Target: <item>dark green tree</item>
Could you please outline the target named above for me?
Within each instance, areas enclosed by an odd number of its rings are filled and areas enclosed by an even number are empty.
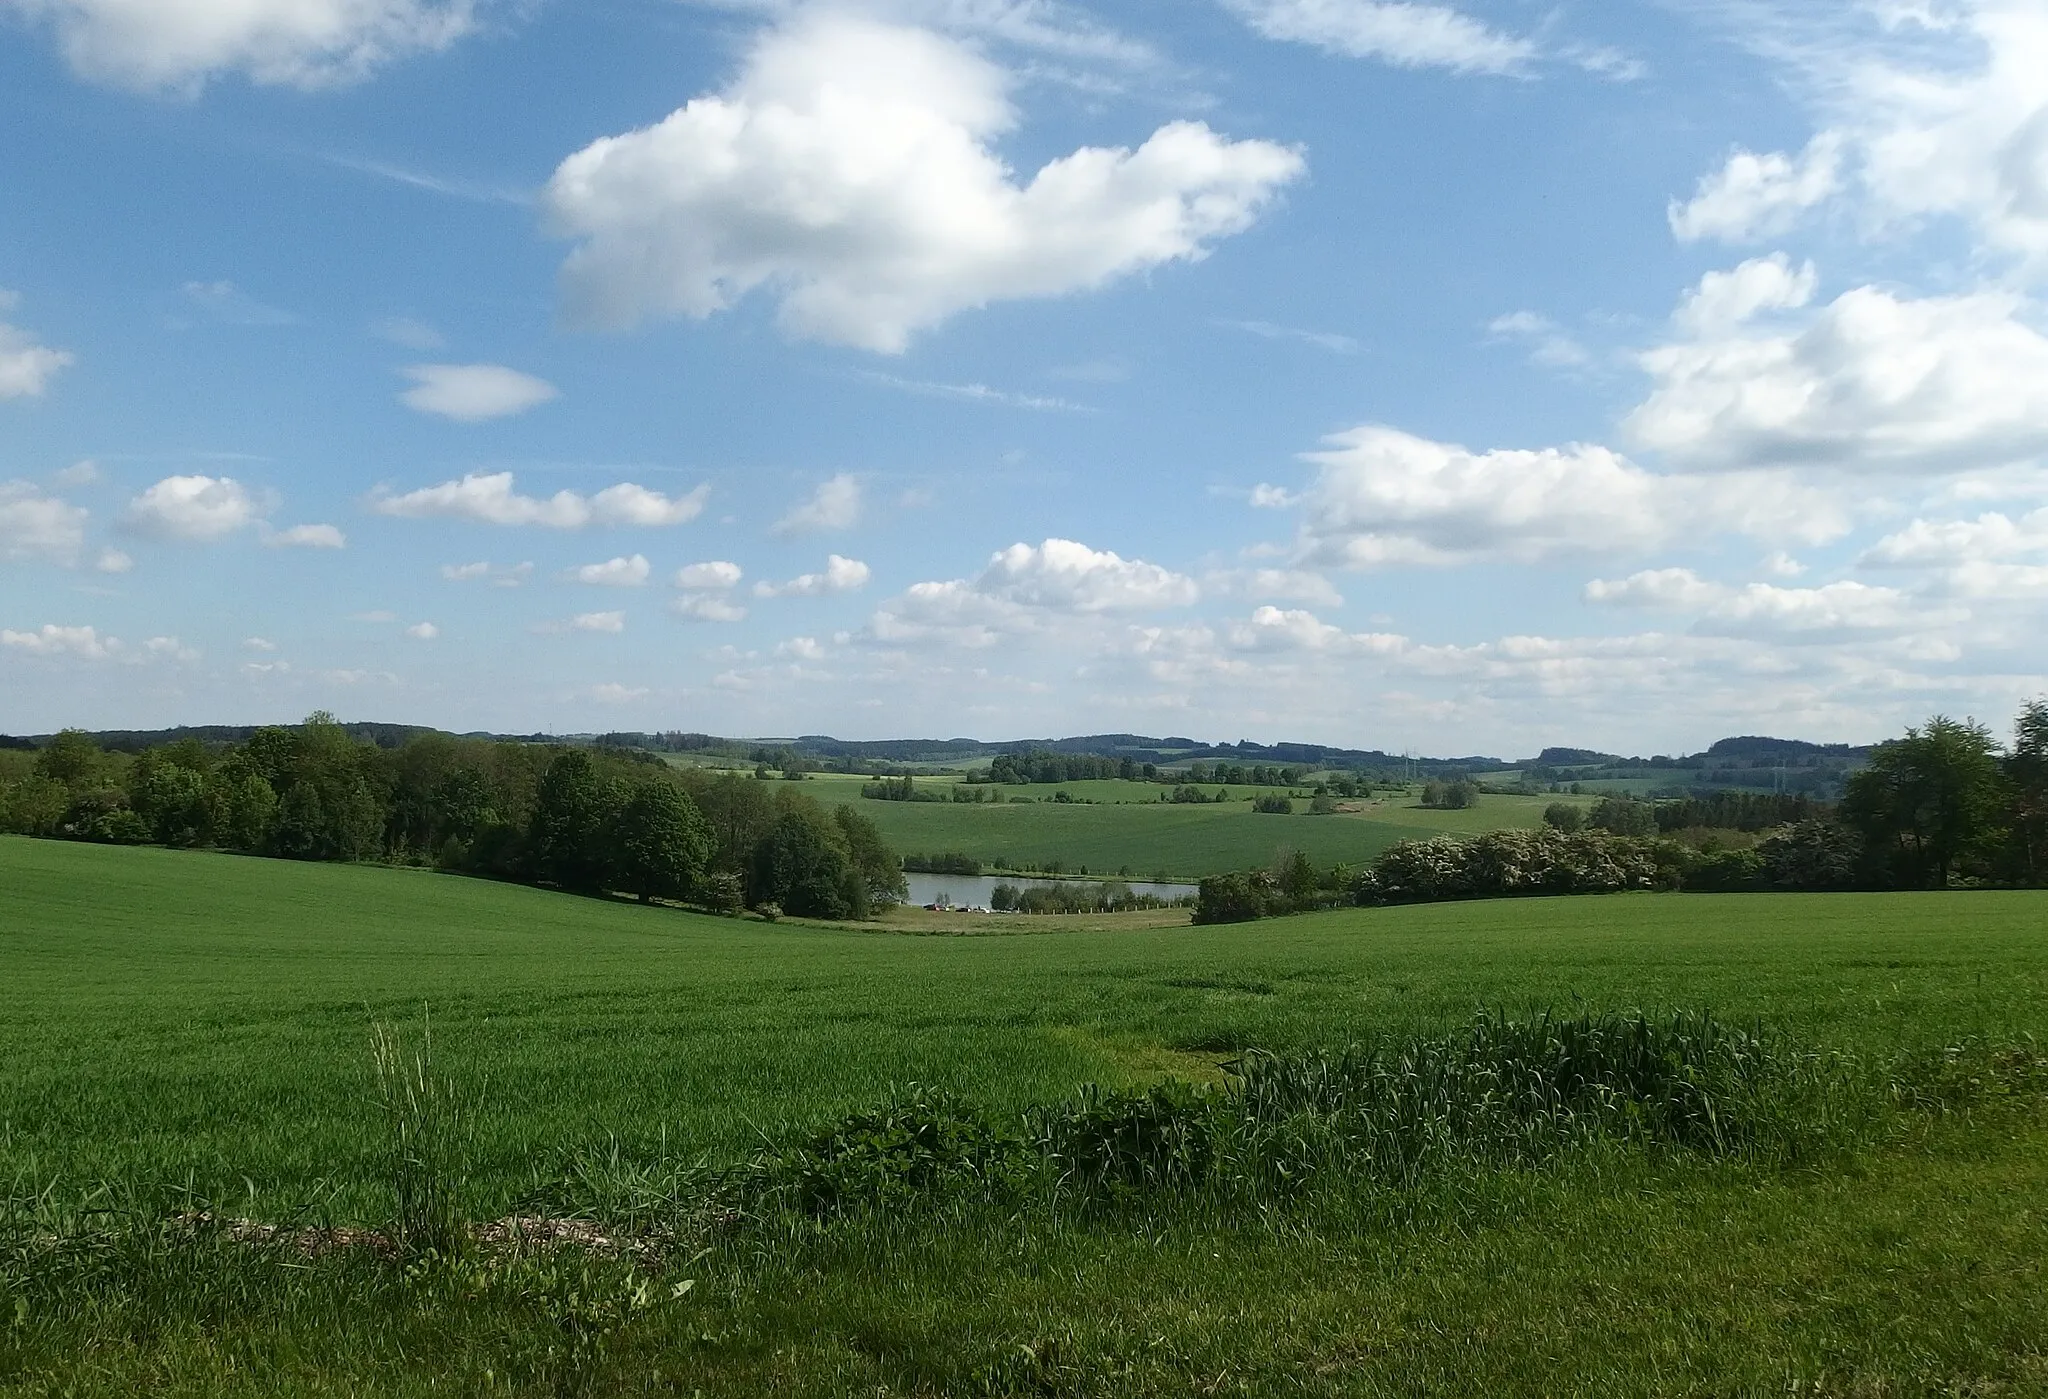
[[[908,889],[900,857],[887,844],[873,820],[849,805],[841,805],[834,810],[833,817],[853,868],[862,882],[870,909],[895,904],[907,896]]]
[[[1868,766],[1850,776],[1839,815],[1842,822],[1862,836],[1867,854],[1901,887],[1946,887],[1955,873],[1987,855],[1998,842],[2007,789],[1995,741],[1981,724],[1936,716],[1903,738],[1878,745]]]
[[[550,764],[539,785],[529,833],[535,878],[565,889],[592,892],[605,888],[613,863],[608,841],[610,809],[619,804],[587,751],[574,749],[560,753]]]
[[[636,785],[613,821],[613,881],[618,889],[648,902],[656,898],[682,899],[695,893],[714,845],[710,829],[687,794],[670,782],[657,780]]]
[[[2048,882],[2048,698],[2026,704],[2017,722],[2015,741],[2005,766],[2011,795],[2010,825],[2016,877],[2031,886]]]
[[[772,903],[791,915],[828,919],[862,917],[868,910],[866,887],[838,839],[836,826],[813,811],[790,805],[779,814],[755,851],[749,882],[749,902],[755,906]]]

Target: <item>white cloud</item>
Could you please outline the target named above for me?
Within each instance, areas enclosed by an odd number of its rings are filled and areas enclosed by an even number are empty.
[[[1881,540],[1861,557],[1859,563],[1868,568],[1944,568],[2032,554],[2048,554],[2048,508],[2016,520],[1998,511],[1984,514],[1973,521],[1930,521],[1916,518],[1908,527]]]
[[[1696,336],[1726,333],[1766,312],[1792,310],[1808,306],[1818,286],[1818,271],[1810,261],[1795,270],[1786,254],[1776,253],[1768,257],[1746,261],[1732,270],[1708,272],[1682,302],[1673,319],[1680,328]]]
[[[1143,560],[1131,560],[1069,540],[1049,539],[1037,546],[1019,543],[993,555],[988,566],[976,578],[919,582],[878,610],[870,624],[871,637],[885,643],[936,641],[969,648],[991,647],[1000,636],[1042,633],[1068,623],[1187,606],[1198,600],[1201,591],[1193,579]]]
[[[645,585],[651,575],[651,565],[644,555],[636,554],[629,557],[617,557],[605,562],[583,565],[573,569],[564,575],[565,580],[593,586],[620,587],[635,587]]]
[[[68,352],[51,349],[37,342],[31,334],[0,320],[0,401],[41,396],[57,373],[75,363],[75,356]],[[0,291],[0,313],[10,310],[17,300],[12,293]]]
[[[2048,13],[2037,0],[1868,0],[1854,5],[1817,5],[1798,0],[1762,0],[1719,7],[1734,20],[1734,36],[1788,67],[1815,110],[1820,132],[1802,156],[1738,154],[1722,171],[1703,180],[1694,201],[1673,211],[1673,229],[1682,236],[1740,239],[1775,236],[1831,198],[1854,202],[1866,233],[1916,233],[1934,220],[1956,220],[1986,249],[2010,256],[2036,274],[2048,270],[2048,91],[2039,76],[2048,70]]]
[[[71,67],[89,78],[144,90],[195,90],[216,75],[238,71],[259,84],[317,88],[352,82],[399,58],[443,49],[477,27],[478,0],[141,0],[0,0],[0,7],[53,24]]]
[[[716,623],[736,623],[744,620],[748,614],[746,608],[729,601],[726,597],[707,593],[695,593],[676,598],[670,606],[672,612],[686,620]]]
[[[1021,186],[989,143],[1015,126],[1006,73],[971,49],[937,33],[821,10],[763,34],[724,94],[700,97],[654,126],[596,142],[562,162],[545,193],[553,228],[578,243],[563,269],[563,289],[574,320],[621,329],[652,316],[710,316],[762,288],[779,298],[781,325],[792,335],[892,353],[955,314],[1001,300],[1049,297],[1089,290],[1151,267],[1203,257],[1216,241],[1246,229],[1278,190],[1304,169],[1298,152],[1264,141],[1229,141],[1196,122],[1165,125],[1137,150],[1085,148],[1048,164]]]
[[[740,566],[729,561],[707,561],[688,565],[678,571],[673,582],[677,588],[689,590],[716,590],[733,588],[742,581],[744,574]]]
[[[1525,70],[1540,54],[1534,42],[1500,33],[1448,6],[1399,0],[1226,0],[1256,31],[1268,39],[1308,44],[1344,56],[1377,60],[1404,67],[1439,67],[1468,73],[1513,74]]]
[[[177,637],[160,636],[150,638],[144,643],[143,650],[147,657],[163,658],[182,663],[191,663],[200,659],[200,654],[196,649],[185,646]]]
[[[665,526],[687,523],[701,514],[710,489],[702,486],[685,495],[672,498],[631,483],[617,484],[589,497],[565,489],[546,499],[517,495],[512,472],[473,475],[401,495],[392,495],[380,488],[370,499],[371,508],[380,514],[415,519],[456,519],[496,525],[578,529],[592,525]]]
[[[65,489],[85,487],[99,483],[102,474],[96,461],[85,459],[77,462],[54,473],[51,479],[53,485]]]
[[[1202,580],[1203,593],[1229,596],[1234,595],[1262,601],[1300,601],[1328,607],[1342,606],[1343,598],[1327,578],[1314,571],[1270,569],[1215,571]]]
[[[243,649],[258,653],[275,653],[278,649],[277,644],[265,638],[252,636],[244,639],[242,643]]]
[[[442,565],[440,571],[444,580],[455,582],[470,581],[485,577],[490,574],[492,566],[487,560],[474,563],[461,565]]]
[[[1529,563],[1560,556],[1644,551],[1703,528],[1816,540],[1838,537],[1847,527],[1838,504],[1780,475],[1751,473],[1738,480],[1679,477],[1648,472],[1607,448],[1581,444],[1562,449],[1473,451],[1379,426],[1364,426],[1331,437],[1327,449],[1305,457],[1320,469],[1301,497],[1301,552],[1307,561],[1325,566],[1446,565],[1493,559]]]
[[[94,566],[98,572],[111,575],[125,574],[134,568],[133,558],[119,549],[107,548],[101,551],[96,560]]]
[[[1627,437],[1685,468],[1714,470],[1767,466],[1832,466],[1870,471],[1941,472],[2001,466],[2048,451],[2047,339],[2021,319],[2018,299],[1997,291],[1909,300],[1868,285],[1848,292],[1792,327],[1763,327],[1751,320],[1758,312],[1799,306],[1811,293],[1811,278],[1777,257],[1708,277],[1679,313],[1679,338],[1641,356],[1655,389],[1623,423]]]
[[[1322,621],[1309,611],[1263,606],[1255,610],[1248,619],[1228,626],[1226,633],[1229,644],[1238,650],[1262,652],[1310,651],[1331,653],[1348,652],[1380,656],[1399,654],[1410,647],[1407,638],[1390,634],[1352,634]]]
[[[809,498],[796,506],[774,526],[774,533],[781,534],[833,532],[849,529],[859,522],[863,506],[862,490],[856,477],[841,473],[820,484]]]
[[[1084,413],[1092,411],[1082,405],[1054,396],[1028,394],[994,388],[982,383],[954,383],[909,379],[892,375],[871,372],[860,375],[866,381],[912,394],[1044,412]]]
[[[1732,636],[1771,635],[1790,637],[1878,631],[1891,632],[1950,624],[1968,619],[1968,612],[1926,610],[1901,590],[1844,580],[1812,588],[1787,588],[1758,582],[1738,587],[1704,580],[1689,570],[1673,568],[1640,573],[1618,581],[1595,580],[1584,590],[1588,601],[1610,605],[1699,613],[1702,632]]]
[[[795,597],[815,597],[857,590],[865,586],[871,579],[871,569],[863,562],[833,554],[828,556],[827,568],[822,572],[802,575],[780,584],[760,582],[754,588],[755,595],[762,598]]]
[[[421,641],[431,641],[437,639],[440,635],[440,629],[435,623],[423,621],[407,627],[404,633],[408,638]]]
[[[432,325],[411,317],[392,317],[379,322],[373,328],[373,333],[382,339],[405,348],[425,352],[441,349],[446,345],[445,337]]]
[[[101,638],[92,626],[69,627],[47,624],[35,631],[24,632],[0,628],[0,646],[15,648],[36,656],[74,656],[86,659],[103,659],[119,649],[120,643],[113,638]]]
[[[330,524],[304,524],[277,531],[267,531],[262,540],[268,547],[285,548],[342,549],[346,547],[346,536],[339,528]]]
[[[255,498],[233,478],[198,475],[180,475],[162,479],[130,501],[124,518],[131,528],[154,536],[191,542],[211,542],[256,523],[262,513]]]
[[[42,559],[62,563],[73,561],[82,545],[88,512],[23,481],[0,482],[0,559],[15,561]]]
[[[557,389],[546,381],[500,365],[419,364],[402,370],[416,385],[400,394],[401,402],[419,412],[444,417],[457,422],[474,423],[517,415],[559,396]]]
[[[1748,243],[1781,236],[1794,228],[1806,213],[1841,190],[1841,139],[1829,132],[1816,138],[1797,159],[1781,153],[1761,155],[1738,149],[1721,170],[1702,178],[1693,198],[1684,205],[1672,200],[1666,215],[1674,235],[1683,243],[1712,239],[1733,243]]]
[[[189,281],[182,286],[182,297],[186,304],[210,320],[225,325],[248,327],[276,327],[296,324],[299,318],[289,312],[262,302],[239,289],[231,280]]]
[[[652,693],[648,687],[630,687],[614,682],[608,682],[590,687],[586,693],[589,698],[598,703],[609,705],[620,705],[632,703],[646,698]]]
[[[576,630],[604,634],[618,634],[624,632],[626,620],[624,611],[602,611],[577,614],[571,621],[570,626]]]
[[[1362,347],[1356,338],[1342,334],[1291,327],[1264,320],[1222,320],[1218,324],[1266,339],[1302,343],[1331,353],[1348,355],[1357,353]]]
[[[1591,362],[1592,357],[1589,351],[1553,321],[1539,313],[1523,310],[1498,317],[1487,326],[1490,334],[1499,339],[1518,341],[1529,345],[1531,360],[1540,366],[1563,369],[1582,368]]]
[[[793,637],[781,643],[775,649],[778,656],[800,661],[823,661],[827,653],[825,648],[815,637]]]

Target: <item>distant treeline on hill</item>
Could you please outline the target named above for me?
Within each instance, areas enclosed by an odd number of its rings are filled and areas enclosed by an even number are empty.
[[[2048,699],[2023,709],[2010,747],[2002,747],[1984,726],[1939,717],[1871,750],[1868,763],[1849,776],[1843,802],[1832,807],[1796,794],[1717,793],[1658,803],[1611,795],[1594,804],[1555,802],[1545,811],[1543,828],[1402,842],[1364,869],[1318,868],[1300,854],[1277,867],[1204,879],[1197,905],[1197,923],[1229,923],[1350,904],[1371,905],[1504,897],[1687,889],[1721,892],[2048,886]]]
[[[301,726],[254,729],[237,741],[206,742],[194,734],[137,752],[105,748],[84,732],[64,732],[32,751],[0,750],[0,832],[99,842],[216,848],[283,858],[328,861],[385,860],[577,891],[622,893],[731,911],[743,906],[824,918],[862,917],[903,893],[901,865],[870,820],[848,806],[829,811],[793,787],[734,774],[673,767],[648,753],[463,738],[417,729],[391,744],[318,713]]]
[[[1542,791],[1620,783],[1670,796],[1697,788],[1789,792],[1827,800],[1838,798],[1849,774],[1868,760],[1870,748],[1751,736],[1726,738],[1691,756],[1622,757],[1587,748],[1551,747],[1524,763],[1489,757],[1417,757],[1315,744],[1207,743],[1190,738],[1114,734],[990,743],[972,739],[852,741],[822,736],[745,740],[687,731],[625,732],[592,735],[459,735],[471,739],[544,745],[593,746],[606,751],[684,754],[719,765],[797,774],[827,770],[876,777],[900,777],[919,768],[943,767],[995,783],[1079,781],[1105,777],[1231,785],[1293,785],[1309,773],[1342,774],[1369,781],[1484,781],[1494,790]],[[253,726],[202,726],[160,730],[102,731],[90,735],[103,750],[133,753],[190,738],[212,745],[244,743],[258,730]],[[352,723],[343,726],[352,738],[393,749],[431,730],[402,724]],[[0,739],[0,750],[49,739]]]

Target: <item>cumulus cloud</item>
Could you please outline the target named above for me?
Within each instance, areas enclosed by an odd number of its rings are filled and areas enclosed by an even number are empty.
[[[415,385],[400,395],[401,402],[416,411],[465,423],[474,423],[517,415],[559,396],[557,389],[546,381],[503,366],[484,364],[421,364],[407,367],[403,372]]]
[[[618,557],[602,563],[586,564],[573,569],[564,575],[565,580],[587,585],[611,587],[636,587],[645,585],[651,575],[651,565],[644,555],[636,554],[629,557]]]
[[[790,335],[892,353],[959,312],[998,301],[1079,293],[1163,264],[1200,259],[1218,240],[1247,229],[1278,190],[1303,172],[1299,153],[1265,141],[1231,141],[1192,121],[1164,126],[1136,150],[1083,147],[1018,184],[990,144],[1017,124],[1006,73],[965,44],[926,30],[823,9],[765,32],[726,92],[697,98],[652,127],[597,141],[563,162],[545,191],[553,230],[578,242],[563,268],[563,291],[573,320],[619,329],[653,316],[712,316],[760,288],[779,298],[779,322]]]
[[[871,569],[863,562],[831,554],[824,572],[801,575],[781,584],[762,582],[755,585],[755,596],[763,598],[798,597],[817,597],[857,590],[865,586],[871,579]]]
[[[589,496],[565,489],[546,499],[518,495],[512,472],[470,474],[466,477],[396,496],[381,488],[369,500],[375,512],[399,518],[464,520],[492,525],[579,529],[594,525],[664,527],[686,523],[699,516],[709,495],[707,486],[673,498],[629,482],[616,485]]]
[[[1399,0],[1226,0],[1256,31],[1268,39],[1304,43],[1344,56],[1376,60],[1403,67],[1437,67],[1465,73],[1512,74],[1526,70],[1540,54],[1533,41],[1500,33],[1448,6]]]
[[[119,549],[105,548],[99,553],[94,566],[98,572],[111,575],[125,574],[134,568],[133,558]]]
[[[729,600],[726,596],[710,593],[692,593],[675,599],[669,608],[674,614],[686,620],[715,623],[736,623],[744,620],[748,614],[746,608]]]
[[[1810,588],[1790,588],[1760,583],[1735,586],[1708,581],[1687,569],[1673,568],[1640,573],[1621,580],[1595,580],[1585,587],[1587,601],[1609,605],[1697,613],[1700,631],[1724,635],[1831,636],[1846,633],[1907,630],[1964,621],[1969,614],[1951,609],[1930,611],[1899,590],[1844,580]]]
[[[935,641],[973,648],[992,645],[1000,636],[1043,632],[1073,618],[1085,620],[1188,606],[1198,600],[1201,591],[1193,579],[1143,560],[1132,560],[1073,541],[1051,538],[1036,546],[1019,543],[993,555],[987,567],[974,579],[919,582],[877,611],[869,626],[872,637],[885,643]]]
[[[39,343],[30,333],[0,319],[0,401],[41,396],[57,373],[76,362],[72,353],[52,349]],[[18,298],[11,292],[0,289],[0,313],[9,312],[15,305]]]
[[[862,490],[856,477],[842,473],[820,484],[810,497],[796,506],[775,525],[774,533],[781,534],[832,532],[849,529],[858,523],[863,507]]]
[[[1231,624],[1225,633],[1230,645],[1239,650],[1263,652],[1305,651],[1330,653],[1349,652],[1380,656],[1399,654],[1411,645],[1406,637],[1383,633],[1348,633],[1338,626],[1324,622],[1306,610],[1278,608],[1270,605],[1257,608],[1248,619]]]
[[[129,502],[124,521],[136,531],[161,538],[201,543],[219,540],[259,521],[262,511],[249,491],[233,478],[197,475],[179,475],[162,479]]]
[[[688,590],[717,590],[734,588],[742,581],[744,574],[740,566],[728,561],[708,561],[686,565],[675,574],[674,583],[677,588]]]
[[[1312,571],[1268,568],[1211,572],[1202,581],[1202,590],[1208,594],[1244,597],[1262,601],[1300,601],[1322,606],[1342,606],[1343,598],[1326,577]]]
[[[1930,521],[1918,518],[1905,528],[1884,538],[1864,554],[1858,562],[1871,568],[1950,568],[1983,561],[2048,553],[2048,508],[2017,519],[2001,512],[1990,512],[1968,521]]]
[[[305,548],[339,550],[346,547],[346,536],[339,528],[330,524],[303,524],[285,529],[265,532],[262,542],[272,548]]]
[[[485,560],[473,563],[441,565],[440,574],[443,579],[451,582],[490,581],[494,586],[507,588],[518,587],[532,574],[534,566],[531,562],[523,562],[515,566],[497,566]]]
[[[1805,214],[1841,190],[1841,139],[1832,132],[1817,137],[1797,159],[1782,153],[1759,154],[1737,149],[1722,169],[1702,178],[1692,199],[1684,204],[1672,200],[1666,215],[1674,235],[1683,243],[1712,239],[1733,243],[1748,243],[1781,236],[1795,227]]]
[[[2048,14],[2036,0],[1953,0],[1816,5],[1792,0],[1742,5],[1737,35],[1787,66],[1815,108],[1820,133],[1801,155],[1740,153],[1703,181],[1692,202],[1672,207],[1672,227],[1680,237],[1714,237],[1737,241],[1778,236],[1808,211],[1836,199],[1853,201],[1867,232],[1916,232],[1933,220],[1958,220],[1985,248],[2009,255],[2037,274],[2048,270],[2048,93],[2039,76],[2048,69]]]
[[[1489,334],[1500,340],[1521,342],[1529,347],[1531,361],[1543,367],[1563,369],[1582,368],[1591,362],[1592,355],[1586,348],[1549,318],[1538,313],[1524,310],[1497,317],[1488,326]]]
[[[35,631],[21,631],[0,628],[0,646],[17,649],[30,655],[50,657],[70,656],[88,659],[104,659],[120,649],[120,643],[115,638],[102,638],[93,626],[64,626],[46,624]]]
[[[1561,556],[1646,551],[1703,527],[1821,540],[1839,536],[1848,528],[1838,504],[1782,475],[1748,474],[1738,482],[1653,474],[1602,446],[1477,452],[1379,426],[1364,426],[1331,437],[1324,451],[1306,455],[1319,473],[1297,502],[1302,514],[1300,549],[1306,561],[1325,566],[1446,565],[1490,560],[1532,563]]]
[[[1705,279],[1678,316],[1679,338],[1640,357],[1655,384],[1650,395],[1622,424],[1626,436],[1688,470],[1818,465],[1892,472],[1939,472],[2004,465],[2048,451],[2048,399],[2038,389],[2048,378],[2048,339],[2021,318],[2022,303],[2009,293],[1989,292],[1911,299],[1869,286],[1853,289],[1791,326],[1757,322],[1759,313],[1802,306],[1812,291],[1812,277],[1777,257]]]
[[[261,84],[316,88],[354,82],[394,60],[445,48],[477,27],[479,0],[147,0],[0,0],[0,8],[53,25],[70,66],[86,77],[141,90],[195,90],[216,75],[236,71]]]
[[[421,641],[431,641],[437,639],[441,633],[439,627],[435,623],[423,621],[406,627],[404,633],[408,638]]]
[[[25,481],[0,482],[0,560],[21,561],[36,559],[64,563],[73,561],[81,547],[88,512]]]

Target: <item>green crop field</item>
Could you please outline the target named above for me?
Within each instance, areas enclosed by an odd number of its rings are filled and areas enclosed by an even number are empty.
[[[1254,788],[1230,788],[1231,802],[1209,805],[1161,804],[1158,785],[1110,781],[998,788],[1009,800],[999,805],[878,801],[859,798],[862,779],[826,775],[804,783],[803,791],[826,802],[857,802],[897,850],[917,854],[959,853],[974,857],[990,868],[1058,868],[1065,872],[1188,880],[1270,864],[1281,854],[1299,850],[1320,864],[1366,864],[1398,841],[1539,825],[1544,807],[1559,798],[1487,795],[1475,809],[1427,810],[1411,796],[1382,796],[1359,811],[1312,817],[1302,799],[1294,816],[1255,813],[1251,805]],[[1062,790],[1075,799],[1072,805],[1051,800]]]
[[[0,1178],[40,1209],[189,1188],[239,1214],[378,1222],[391,1211],[389,1139],[369,1056],[372,1024],[395,1024],[413,1045],[430,1017],[435,1067],[473,1106],[459,1185],[462,1209],[480,1220],[520,1207],[580,1154],[626,1176],[664,1161],[731,1160],[933,1083],[996,1113],[1067,1099],[1079,1085],[1208,1079],[1239,1049],[1333,1047],[1375,1032],[1436,1033],[1482,1009],[1701,1009],[1839,1059],[1859,1082],[1952,1046],[1969,1055],[2048,1034],[2048,895],[1635,896],[1349,911],[1214,930],[1098,920],[1016,920],[1016,936],[950,937],[722,920],[429,874],[0,838]],[[682,1299],[592,1313],[589,1289],[612,1274],[405,1272],[358,1258],[105,1241],[59,1250],[54,1224],[0,1241],[1,1394],[269,1393],[1062,1394],[2048,1394],[2048,1117],[2025,1079],[1946,1114],[1895,1110],[1854,1142],[1792,1164],[1611,1148],[1418,1188],[1355,1214],[1034,1216],[995,1209],[739,1236],[681,1264],[698,1285]],[[1097,809],[1016,807],[1060,819]]]

